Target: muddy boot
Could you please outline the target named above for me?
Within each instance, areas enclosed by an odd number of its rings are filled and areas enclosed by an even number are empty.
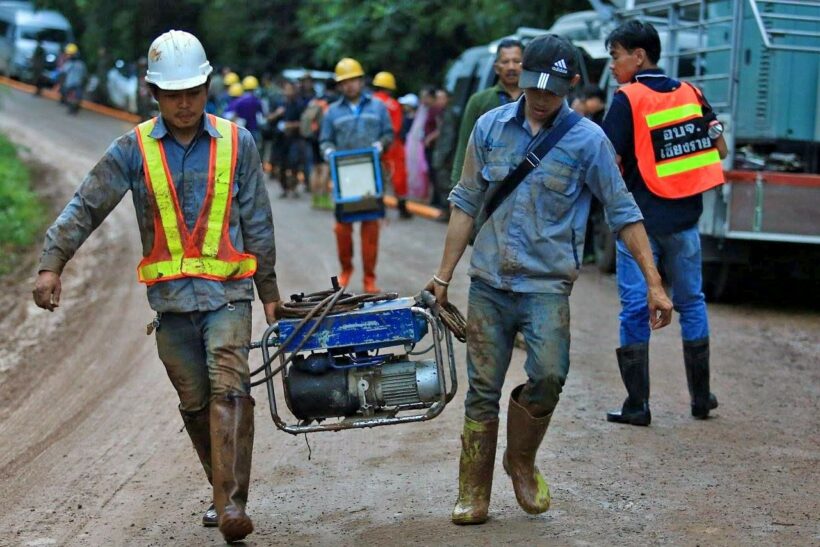
[[[542,417],[533,416],[530,409],[520,404],[517,400],[524,385],[520,385],[513,390],[509,403],[507,425],[507,446],[503,458],[503,466],[512,481],[517,501],[521,508],[529,514],[541,514],[549,509],[551,497],[548,484],[535,464],[535,457],[550,422],[552,413]]]
[[[607,421],[611,422],[642,426],[648,426],[651,422],[651,414],[648,402],[649,396],[648,342],[619,347],[616,351],[621,376],[628,393],[628,397],[623,403],[621,411],[607,412]]]
[[[245,512],[249,485],[254,431],[253,420],[254,399],[248,395],[229,395],[212,400],[210,407],[214,500],[218,516],[218,526],[226,541],[231,542],[242,540],[253,531],[253,523]]]
[[[491,493],[498,427],[498,419],[486,422],[477,422],[465,416],[465,422],[461,438],[462,446],[459,469],[459,495],[451,517],[453,523],[461,525],[468,524],[483,524],[488,518],[488,511]]]
[[[709,337],[698,340],[683,342],[683,351],[687,380],[691,403],[691,413],[693,417],[700,419],[707,419],[709,411],[718,407],[718,402],[714,394],[710,393],[710,379],[709,362],[710,358]]]
[[[213,484],[211,460],[210,415],[209,406],[199,411],[191,413],[180,410],[185,426],[191,440],[208,479],[209,483]],[[216,511],[213,502],[203,515],[202,520],[202,525],[206,527],[216,527],[218,524]]]

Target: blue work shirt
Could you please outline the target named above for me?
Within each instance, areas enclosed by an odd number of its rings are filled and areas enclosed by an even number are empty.
[[[688,229],[697,224],[703,209],[701,194],[679,199],[669,199],[657,196],[648,189],[640,173],[635,153],[633,116],[631,106],[625,93],[616,92],[603,123],[604,131],[612,143],[616,152],[621,158],[623,174],[627,187],[633,195],[645,218],[644,222],[647,232],[652,235],[666,235]],[[670,92],[681,86],[680,82],[665,75],[661,69],[647,69],[637,73],[634,80],[657,92]],[[704,114],[711,113],[711,107],[704,101],[703,108]]]
[[[569,294],[580,270],[586,226],[593,194],[603,203],[609,227],[616,233],[625,225],[643,220],[640,212],[619,173],[611,144],[598,126],[583,118],[554,146],[541,162],[500,205],[484,224],[475,241],[468,274],[498,289],[521,292]],[[520,99],[489,111],[478,119],[468,145],[461,179],[450,195],[449,201],[475,219],[488,187],[501,183],[508,173],[523,160],[533,137],[524,115],[525,99],[523,95]],[[551,127],[543,128],[535,138],[543,139],[552,128],[571,112],[564,101]]]
[[[279,299],[275,268],[275,248],[272,215],[258,152],[251,133],[239,127],[237,156],[229,223],[229,238],[239,252],[251,253],[257,257],[257,271],[253,278],[220,282],[199,278],[188,278],[159,282],[147,287],[148,300],[152,309],[159,312],[213,311],[232,301],[253,300],[253,281],[263,302],[271,302]],[[103,157],[84,179],[73,197],[47,232],[39,269],[61,273],[65,265],[87,238],[116,206],[127,192],[131,191],[142,243],[143,256],[148,256],[153,248],[154,236],[154,203],[149,198],[144,178],[143,159],[139,149],[136,134],[133,130],[114,141]],[[208,184],[211,138],[224,138],[210,123],[207,116],[203,116],[202,128],[192,142],[183,147],[168,131],[160,116],[150,136],[161,141],[187,229],[193,230],[206,196]]]
[[[393,131],[390,119],[386,108],[382,102],[374,99],[368,95],[362,94],[358,104],[354,106],[344,98],[332,103],[323,118],[319,139],[320,148],[325,154],[328,149],[348,150],[371,147],[376,140],[382,143],[382,150],[387,150],[393,139]]]

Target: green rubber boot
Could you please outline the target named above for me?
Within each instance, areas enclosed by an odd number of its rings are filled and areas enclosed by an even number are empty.
[[[494,464],[497,440],[498,424],[498,419],[486,422],[477,422],[465,416],[465,421],[462,436],[462,449],[459,470],[459,496],[452,513],[452,522],[459,525],[472,524],[481,524],[487,521],[492,485]]]

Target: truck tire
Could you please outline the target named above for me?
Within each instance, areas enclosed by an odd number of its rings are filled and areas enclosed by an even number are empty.
[[[733,268],[730,263],[722,262],[705,262],[702,266],[703,291],[707,301],[714,302],[723,302],[730,301],[735,293],[734,289]]]

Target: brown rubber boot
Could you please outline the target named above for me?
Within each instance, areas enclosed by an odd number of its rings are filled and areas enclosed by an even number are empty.
[[[231,395],[214,399],[211,403],[210,408],[214,501],[218,516],[219,529],[228,543],[241,540],[253,531],[253,523],[245,512],[249,485],[254,431],[253,418],[254,399],[248,395]]]
[[[209,406],[199,411],[190,413],[180,410],[185,426],[191,440],[208,479],[209,483],[213,485],[213,479],[211,461],[210,413]],[[216,527],[218,524],[217,516],[213,503],[202,516],[202,525],[206,527]]]
[[[351,223],[345,223],[337,222],[334,228],[337,242],[337,253],[341,268],[338,280],[341,285],[346,287],[348,285],[353,272],[353,242],[352,238],[353,226]]]
[[[535,456],[549,425],[552,413],[536,419],[529,410],[516,401],[524,385],[514,388],[510,398],[507,425],[507,446],[503,458],[503,467],[512,480],[516,498],[521,508],[529,514],[539,514],[548,510],[550,505],[550,493],[548,484],[535,464]]]
[[[486,422],[477,422],[465,416],[465,420],[462,437],[462,449],[459,468],[459,496],[451,516],[452,522],[459,525],[470,524],[481,524],[487,521],[492,485],[498,427],[498,419]]]

